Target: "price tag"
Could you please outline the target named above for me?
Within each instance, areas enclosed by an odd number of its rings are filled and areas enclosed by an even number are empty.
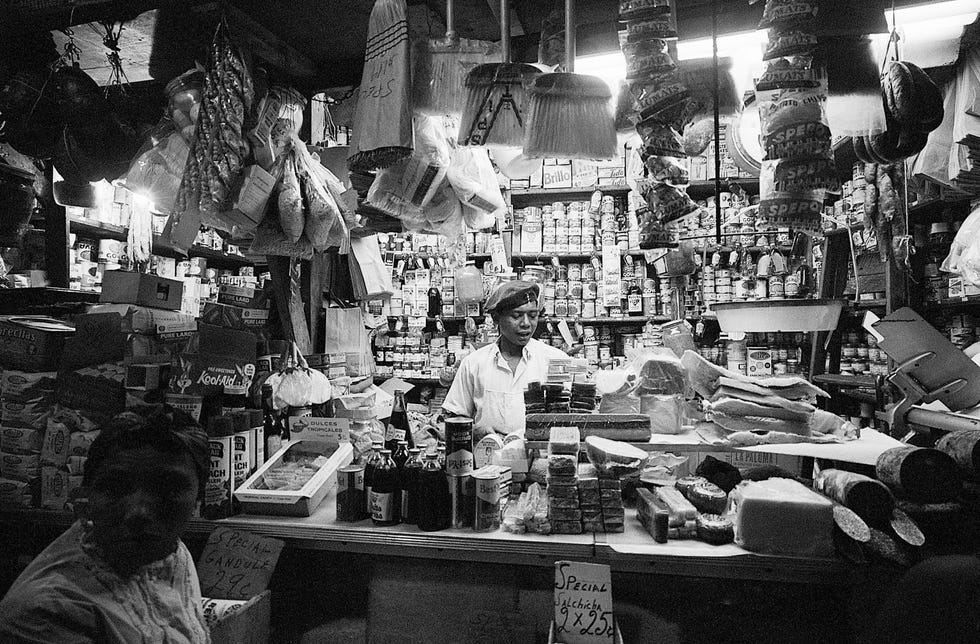
[[[308,416],[300,416],[288,418],[290,438],[294,440],[313,440],[338,445],[349,441],[349,436],[351,420],[347,418],[327,418]]]
[[[243,530],[220,527],[211,532],[197,567],[202,594],[208,597],[236,600],[246,600],[266,590],[284,544],[281,540],[260,536]]]
[[[611,590],[611,571],[608,565],[563,561],[555,561],[554,605],[555,639],[566,644],[593,644],[613,642],[615,630]]]

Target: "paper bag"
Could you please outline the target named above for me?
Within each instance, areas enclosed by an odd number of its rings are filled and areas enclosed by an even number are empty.
[[[351,252],[348,257],[354,295],[357,300],[389,299],[393,294],[390,268],[382,261],[377,235],[371,235],[366,237],[351,239]]]
[[[354,352],[369,351],[368,334],[363,322],[362,311],[357,307],[347,307],[337,306],[335,301],[324,302],[325,316],[324,322],[325,336],[324,354],[338,353],[343,354]]]

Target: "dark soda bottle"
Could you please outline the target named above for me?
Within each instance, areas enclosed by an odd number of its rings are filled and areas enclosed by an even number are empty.
[[[283,434],[281,413],[274,408],[273,399],[273,389],[271,384],[264,384],[261,389],[262,393],[263,421],[263,437],[265,449],[265,459],[271,458],[282,446]]]
[[[419,477],[423,466],[423,461],[420,448],[412,448],[409,452],[409,457],[400,471],[400,480],[402,493],[401,518],[403,523],[416,525],[418,512]]]
[[[382,449],[380,462],[375,466],[370,496],[371,518],[376,526],[386,526],[395,525],[400,522],[400,491],[398,471],[389,450]]]
[[[417,508],[418,506],[417,524],[420,529],[426,531],[438,531],[448,527],[449,491],[447,476],[438,461],[438,453],[428,453],[419,475]]]
[[[399,441],[395,449],[392,454],[392,458],[394,461],[399,472],[402,470],[409,457],[409,449],[407,441]]]
[[[386,429],[384,447],[394,453],[397,448],[398,441],[407,441],[409,448],[414,447],[414,442],[410,428],[404,391],[396,390],[394,396],[393,410]]]
[[[365,460],[365,472],[364,476],[365,496],[365,511],[370,517],[371,509],[371,493],[375,469],[381,460],[381,451],[383,447],[383,443],[379,441],[372,442],[372,450]]]

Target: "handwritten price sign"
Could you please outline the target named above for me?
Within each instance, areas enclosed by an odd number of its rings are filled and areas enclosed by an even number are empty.
[[[564,561],[556,561],[555,567],[554,606],[555,640],[567,644],[593,644],[613,642],[615,629],[612,606],[610,567],[606,565]]]
[[[203,596],[215,598],[245,600],[266,590],[284,544],[281,540],[264,537],[241,530],[226,528],[217,528],[211,533],[197,567]]]

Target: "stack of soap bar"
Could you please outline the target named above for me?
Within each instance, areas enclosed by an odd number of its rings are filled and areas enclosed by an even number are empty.
[[[578,472],[579,430],[575,427],[555,427],[550,430],[547,483],[547,495],[552,532],[556,534],[581,534],[583,530],[583,515],[580,506]]]
[[[669,511],[669,524],[668,537],[673,539],[692,538],[697,537],[697,530],[696,519],[698,514],[696,509],[678,489],[674,487],[665,486],[656,488],[655,493],[660,500],[666,505]]]
[[[602,478],[598,480],[604,532],[615,533],[620,533],[624,532],[625,513],[622,496],[620,480],[613,478]]]
[[[578,473],[578,483],[580,506],[582,513],[582,524],[585,532],[604,532],[599,480],[595,468],[590,463],[579,464]]]
[[[781,478],[774,478],[763,481],[742,483],[732,492],[735,509],[734,530],[736,543],[747,550],[761,553],[810,556],[831,556],[834,550],[832,539],[834,522],[832,501],[794,480]]]

